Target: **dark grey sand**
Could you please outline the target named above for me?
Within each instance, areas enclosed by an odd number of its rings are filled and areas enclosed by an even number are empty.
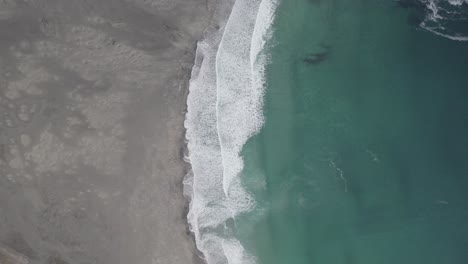
[[[196,45],[210,19],[216,0],[0,0],[0,264],[46,263],[51,264],[97,263],[108,264],[188,264],[200,261],[196,256],[194,243],[187,231],[184,208],[187,204],[182,194],[182,180],[188,168],[182,159],[184,133],[183,124],[188,83]]]

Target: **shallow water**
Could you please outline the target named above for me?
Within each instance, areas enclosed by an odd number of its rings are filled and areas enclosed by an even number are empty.
[[[281,3],[277,10],[272,39],[266,48],[271,60],[267,70],[267,86],[264,110],[265,124],[261,132],[244,146],[243,155],[245,163],[242,180],[257,202],[257,209],[236,218],[238,236],[249,251],[256,256],[259,264],[296,264],[309,263],[343,264],[430,263],[462,264],[468,262],[468,208],[465,203],[468,195],[468,106],[468,42],[459,42],[438,36],[420,28],[421,10],[397,4],[393,1],[363,0],[356,1],[334,0],[288,0]]]

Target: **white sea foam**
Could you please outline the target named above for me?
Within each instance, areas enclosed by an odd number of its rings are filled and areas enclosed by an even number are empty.
[[[466,4],[468,4],[468,0],[421,0],[421,2],[425,4],[428,12],[425,18],[421,23],[420,26],[424,29],[435,34],[452,40],[459,41],[468,41],[468,35],[465,33],[458,32],[451,30],[451,26],[447,23],[464,23],[468,18],[468,14],[466,11]]]
[[[264,90],[263,73],[267,57],[260,52],[268,37],[274,11],[273,0],[237,0],[233,5],[233,0],[219,1],[211,26],[203,40],[198,45],[195,62],[190,83],[190,91],[187,102],[188,108],[185,123],[189,154],[188,159],[192,166],[192,173],[187,176],[184,182],[184,191],[191,201],[188,216],[190,227],[195,236],[198,249],[202,252],[208,264],[247,264],[255,262],[254,258],[248,254],[241,244],[235,237],[235,217],[239,214],[253,209],[255,205],[253,198],[242,186],[239,175],[243,167],[243,163],[240,152],[247,139],[259,131],[263,123],[262,104]],[[222,19],[226,17],[232,9],[227,23]]]
[[[439,36],[441,36],[452,40],[459,41],[468,41],[468,36],[461,36],[446,34],[440,32],[430,27],[424,25],[424,24],[420,25],[426,30]]]
[[[451,5],[455,5],[459,6],[463,4],[465,1],[466,0],[448,0],[448,1]]]

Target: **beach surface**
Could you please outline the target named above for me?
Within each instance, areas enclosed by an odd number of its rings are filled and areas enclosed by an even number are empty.
[[[201,39],[215,8],[216,0],[152,0],[59,1],[55,0],[25,1],[0,0],[0,263],[16,264],[33,263],[64,264],[84,263],[187,264],[200,262],[193,239],[187,227],[187,203],[182,194],[182,180],[189,169],[184,160],[184,122],[188,84],[195,55],[196,43]]]

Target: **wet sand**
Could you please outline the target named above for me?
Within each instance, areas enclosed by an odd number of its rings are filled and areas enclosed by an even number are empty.
[[[132,0],[68,1],[56,0],[24,1],[0,0],[0,263],[43,263],[54,264],[93,263],[178,264],[199,263],[192,237],[188,231],[185,217],[187,203],[182,194],[182,180],[189,166],[183,161],[184,135],[183,125],[188,84],[196,46],[209,22],[216,0]]]

